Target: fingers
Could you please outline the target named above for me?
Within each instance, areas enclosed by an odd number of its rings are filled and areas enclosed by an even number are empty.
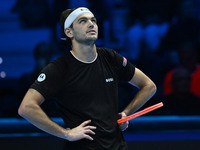
[[[84,122],[79,125],[83,127],[85,126],[91,122],[91,120],[86,120],[88,121],[84,121]]]
[[[84,128],[84,137],[83,138],[90,140],[95,140],[90,136],[88,135],[92,134],[90,135],[95,135],[95,132],[91,130],[95,130],[97,128],[94,126],[86,126],[92,121],[90,120],[86,120],[88,121],[84,121],[80,126]]]
[[[89,129],[87,130],[85,130],[86,135],[87,134],[90,134],[95,135],[95,132]]]
[[[94,126],[86,126],[85,129],[92,129],[93,130],[97,128]]]
[[[96,133],[91,130],[86,130],[83,138],[90,140],[95,140],[89,135],[93,134],[91,135],[96,135],[94,134]]]
[[[82,138],[90,140],[92,140],[90,141],[94,140],[91,136],[87,135],[86,135]]]
[[[71,132],[73,134],[73,138],[72,140],[74,141],[82,139],[95,140],[89,135],[95,135],[95,132],[93,130],[97,129],[96,128],[95,126],[87,125],[92,122],[90,121],[92,120],[89,120],[85,121],[75,128],[72,129]]]
[[[124,112],[123,112],[122,112],[117,115],[121,118],[123,118],[127,116]]]
[[[85,128],[86,129],[92,129],[92,130],[97,128],[94,126],[85,126],[91,122],[91,120],[86,120],[88,121],[84,121],[81,125],[80,123],[80,126]]]
[[[90,120],[86,120],[88,121],[84,121],[80,126],[87,130],[89,129],[93,130],[97,128],[94,126],[86,126],[92,121]]]
[[[129,122],[127,121],[123,123],[119,125],[119,126],[121,130],[122,131],[126,130],[128,128]],[[127,115],[123,112],[122,112],[118,114],[120,118],[125,118]]]
[[[93,130],[97,129],[96,128],[95,126],[88,125],[91,121],[92,120],[88,120],[83,122],[78,126],[76,127],[71,129],[67,128],[66,131],[67,129],[67,139],[70,141],[77,141],[81,139],[95,140],[92,137],[92,135],[95,135],[95,132]]]
[[[127,121],[125,122],[121,124],[120,123],[120,127],[121,131],[124,131],[128,128],[129,122]]]

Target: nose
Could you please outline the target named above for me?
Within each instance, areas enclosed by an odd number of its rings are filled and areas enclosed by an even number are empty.
[[[90,20],[88,20],[88,27],[90,28],[94,28],[94,23]]]

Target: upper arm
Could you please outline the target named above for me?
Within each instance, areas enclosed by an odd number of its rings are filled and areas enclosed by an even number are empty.
[[[31,89],[31,87],[27,92],[23,99],[19,108],[18,113],[21,114],[25,111],[26,111],[28,107],[32,107],[41,105],[44,101],[45,100],[43,96],[37,91],[35,89]]]
[[[147,85],[151,85],[155,86],[155,85],[151,79],[140,70],[137,68],[135,68],[135,72],[132,78],[129,82],[130,83],[135,86],[139,88],[141,88]]]
[[[43,103],[45,99],[44,98],[37,90],[30,88],[27,92],[23,100],[24,101],[34,103],[40,104],[39,105]]]

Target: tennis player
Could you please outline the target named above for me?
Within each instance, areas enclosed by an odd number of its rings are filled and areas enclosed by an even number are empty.
[[[100,48],[96,47],[95,42],[98,37],[98,31],[97,20],[91,11],[83,6],[75,9],[68,9],[62,12],[61,17],[61,26],[68,40],[72,43],[71,47],[72,47],[71,51],[66,53],[48,64],[41,72],[36,80],[27,92],[19,108],[18,113],[34,125],[44,131],[48,133],[66,140],[66,150],[127,150],[127,144],[124,139],[121,131],[124,131],[128,126],[128,121],[119,125],[117,124],[118,115],[122,118],[133,113],[142,106],[153,96],[156,91],[156,86],[143,72],[134,66],[122,56],[117,53],[113,50],[105,48]],[[139,88],[139,91],[124,111],[118,114],[118,86],[119,81],[126,81]],[[57,98],[56,102],[59,107],[60,114],[66,124],[66,128],[62,127],[50,119],[42,109],[40,106],[48,97],[55,97]]]

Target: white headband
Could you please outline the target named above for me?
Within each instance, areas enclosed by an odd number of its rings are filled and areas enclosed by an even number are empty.
[[[92,15],[92,13],[88,8],[84,7],[81,7],[74,10],[74,11],[70,13],[70,14],[66,19],[64,23],[64,29],[65,29],[71,26],[71,25],[77,17],[84,13],[91,13]]]

